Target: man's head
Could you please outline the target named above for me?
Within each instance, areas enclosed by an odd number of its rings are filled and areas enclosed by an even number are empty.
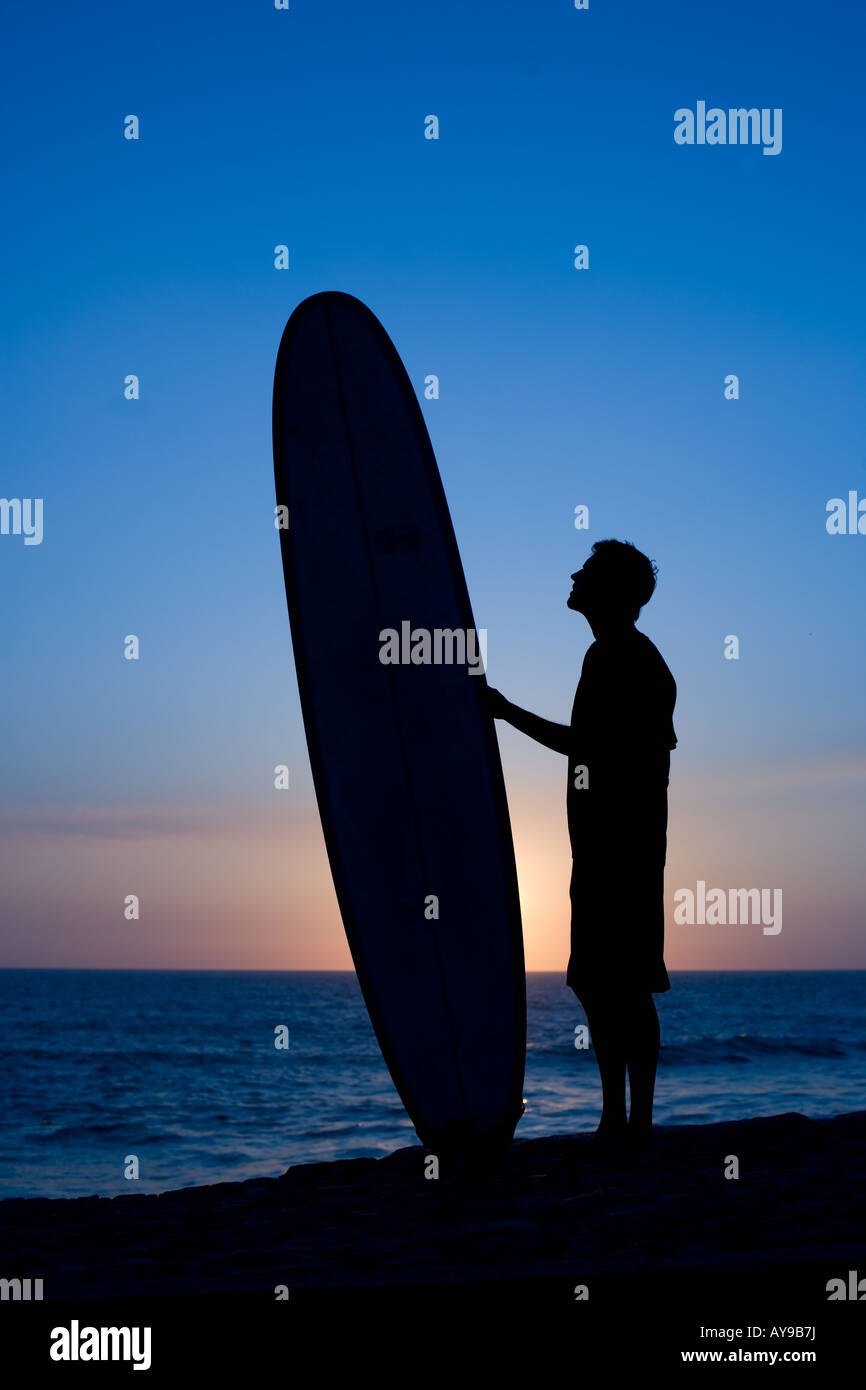
[[[631,543],[610,539],[596,542],[582,569],[572,575],[573,587],[567,602],[568,607],[585,615],[590,622],[635,622],[640,610],[649,600],[655,588],[657,570],[655,565]]]

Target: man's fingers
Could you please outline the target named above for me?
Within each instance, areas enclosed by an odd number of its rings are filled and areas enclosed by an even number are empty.
[[[486,702],[488,711],[494,718],[503,716],[508,703],[498,689],[488,686],[486,694],[487,696]]]

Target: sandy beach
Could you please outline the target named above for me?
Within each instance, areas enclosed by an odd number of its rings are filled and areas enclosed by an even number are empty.
[[[295,1165],[278,1178],[196,1187],[161,1194],[60,1200],[16,1199],[0,1203],[5,1268],[43,1278],[45,1299],[240,1293],[286,1286],[290,1291],[326,1289],[561,1279],[575,1285],[623,1275],[665,1276],[683,1272],[797,1273],[818,1300],[822,1297],[821,1270],[866,1266],[866,1194],[862,1182],[866,1155],[866,1112],[813,1121],[797,1114],[706,1126],[658,1128],[651,1154],[631,1161],[587,1161],[586,1138],[562,1136],[514,1142],[501,1172],[472,1179],[426,1179],[423,1148],[405,1147],[384,1158]],[[739,1179],[724,1177],[728,1155],[739,1161]]]
[[[416,1145],[383,1157],[297,1165],[278,1178],[196,1187],[161,1194],[60,1200],[10,1199],[0,1204],[0,1235],[5,1275],[43,1279],[44,1303],[3,1303],[6,1354],[29,1364],[43,1362],[50,1332],[58,1325],[144,1325],[154,1328],[152,1379],[170,1384],[178,1373],[282,1366],[288,1351],[327,1349],[332,1363],[354,1368],[380,1357],[382,1342],[401,1332],[424,1348],[424,1364],[452,1373],[456,1335],[462,1336],[461,1364],[507,1365],[549,1329],[577,1338],[582,1356],[604,1366],[680,1366],[684,1349],[722,1350],[725,1357],[753,1355],[755,1347],[798,1356],[817,1347],[824,1374],[862,1344],[864,1302],[828,1300],[827,1281],[866,1276],[866,1111],[813,1121],[797,1114],[704,1126],[659,1128],[650,1155],[625,1162],[589,1161],[586,1138],[562,1136],[515,1142],[500,1172],[469,1179],[425,1179],[425,1150]],[[725,1179],[732,1155],[739,1161],[739,1179]]]

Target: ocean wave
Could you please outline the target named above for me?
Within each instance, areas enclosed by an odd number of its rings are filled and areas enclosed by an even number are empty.
[[[29,1137],[32,1143],[54,1143],[58,1141],[72,1141],[84,1139],[91,1139],[95,1136],[107,1137],[113,1135],[126,1136],[127,1143],[138,1147],[159,1142],[184,1140],[188,1137],[176,1131],[166,1130],[151,1134],[143,1133],[135,1120],[128,1120],[120,1123],[71,1124],[54,1129],[34,1132]]]
[[[660,1053],[660,1065],[706,1065],[743,1064],[759,1058],[793,1056],[828,1059],[847,1057],[851,1045],[838,1039],[823,1037],[810,1038],[794,1035],[776,1037],[761,1035],[740,1034],[723,1038],[701,1037],[662,1046]]]

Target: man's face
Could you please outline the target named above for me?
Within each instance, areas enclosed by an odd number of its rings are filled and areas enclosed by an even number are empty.
[[[570,576],[573,582],[571,591],[567,601],[567,606],[574,611],[586,613],[586,601],[592,602],[594,587],[594,560],[591,556],[581,569]]]

